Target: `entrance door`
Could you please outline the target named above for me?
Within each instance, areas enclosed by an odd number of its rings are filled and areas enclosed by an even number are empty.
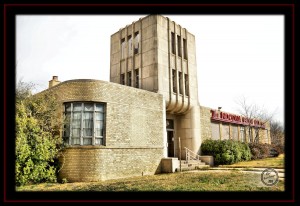
[[[174,138],[175,140],[174,135],[174,121],[172,119],[167,119],[166,122],[167,129],[166,127],[167,133],[168,149],[168,157],[175,157],[175,151]]]
[[[168,157],[174,157],[174,131],[172,130],[167,130],[168,147]]]

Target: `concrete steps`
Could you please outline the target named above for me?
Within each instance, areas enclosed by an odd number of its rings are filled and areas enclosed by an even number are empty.
[[[188,162],[185,160],[181,160],[181,171],[186,171],[195,170],[199,168],[205,167],[209,167],[208,166],[205,162],[203,162],[200,160],[191,160]],[[180,171],[180,166],[175,170],[178,172]]]

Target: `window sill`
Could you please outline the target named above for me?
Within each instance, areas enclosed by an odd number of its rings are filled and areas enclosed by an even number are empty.
[[[67,149],[95,149],[106,148],[106,146],[102,145],[68,145],[64,148]]]

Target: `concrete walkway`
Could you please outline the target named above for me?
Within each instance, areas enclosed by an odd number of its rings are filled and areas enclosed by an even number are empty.
[[[221,168],[217,167],[212,167],[208,169],[213,170],[238,170],[244,172],[251,172],[260,173],[260,174],[266,169],[272,169],[270,168],[225,168],[219,167]],[[284,169],[280,168],[271,168],[277,171],[279,178],[284,178],[285,172],[284,174]]]
[[[232,170],[236,171],[237,170],[243,172],[248,172],[260,174],[266,169],[270,169],[272,168],[234,168],[218,167],[208,167],[202,170],[195,170],[187,171],[188,172],[208,171],[228,171]],[[273,169],[276,170],[280,179],[284,179],[285,176],[284,169],[274,168]]]

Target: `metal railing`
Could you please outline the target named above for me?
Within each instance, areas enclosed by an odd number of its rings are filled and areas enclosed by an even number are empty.
[[[185,150],[186,161],[187,163],[191,160],[200,160],[200,155],[199,155],[195,153],[189,149],[185,147],[184,146]]]

